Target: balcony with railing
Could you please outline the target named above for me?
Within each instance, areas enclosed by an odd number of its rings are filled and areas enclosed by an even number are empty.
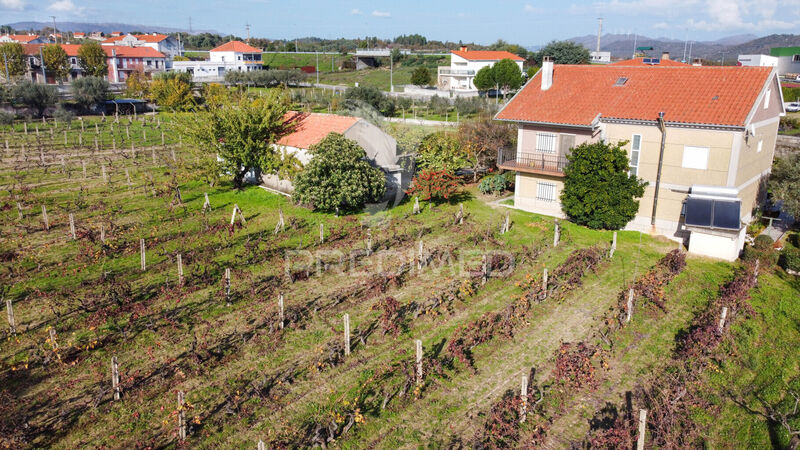
[[[568,163],[567,157],[555,154],[535,153],[519,153],[512,151],[500,149],[498,153],[497,166],[502,169],[530,173],[558,176],[564,176],[564,170]]]
[[[438,75],[459,76],[473,76],[477,73],[473,70],[459,69],[453,69],[448,66],[438,66]]]

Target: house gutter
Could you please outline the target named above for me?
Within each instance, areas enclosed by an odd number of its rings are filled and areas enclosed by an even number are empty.
[[[504,119],[495,117],[494,121],[495,120],[499,121],[516,123],[525,124],[538,125],[552,127],[576,129],[591,130],[595,127],[591,124],[587,125],[580,125],[560,123],[543,122],[535,121],[529,121],[514,119]]]
[[[656,181],[651,220],[651,225],[654,231],[655,229],[657,208],[659,191],[660,187],[663,163],[663,157],[665,148],[666,130],[666,126],[664,120],[664,113],[662,110],[659,114],[657,122],[662,135],[661,137],[660,150],[658,164]]]

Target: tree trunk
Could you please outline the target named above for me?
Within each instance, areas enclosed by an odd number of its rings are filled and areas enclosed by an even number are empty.
[[[248,170],[247,168],[243,168],[242,170],[238,171],[235,175],[233,179],[233,184],[235,189],[241,189],[243,186],[244,177]]]

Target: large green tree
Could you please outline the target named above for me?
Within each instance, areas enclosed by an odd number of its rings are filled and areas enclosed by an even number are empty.
[[[5,43],[0,45],[0,55],[2,66],[0,66],[0,75],[4,80],[6,77],[6,69],[8,72],[8,76],[12,80],[25,74],[26,68],[24,50],[22,45],[18,43]]]
[[[58,81],[66,79],[69,74],[71,68],[68,60],[68,56],[65,50],[60,45],[54,44],[43,46],[42,52],[46,73],[53,76]]]
[[[429,135],[422,139],[417,149],[416,166],[423,170],[442,170],[452,173],[461,168],[469,165],[466,154],[458,138],[454,133],[442,132],[436,132]]]
[[[518,64],[510,59],[502,59],[493,65],[492,69],[495,81],[499,86],[502,89],[504,97],[510,91],[519,89],[523,82],[523,76]]]
[[[613,144],[602,142],[585,143],[573,148],[568,158],[570,162],[565,169],[564,188],[560,196],[563,211],[576,223],[596,229],[621,229],[634,217],[639,207],[638,198],[642,197],[647,183],[629,173],[629,162],[626,151],[620,146],[625,143]]]
[[[318,210],[331,211],[338,209],[345,211],[358,211],[368,202],[378,202],[385,193],[385,176],[381,170],[373,167],[365,160],[366,153],[356,142],[336,133],[331,133],[319,143],[311,147],[312,159],[296,177],[294,181],[294,199],[299,203],[309,205]]]
[[[108,82],[103,78],[92,76],[88,76],[74,80],[71,84],[71,91],[73,96],[73,100],[87,110],[91,110],[108,99],[110,94]]]
[[[79,65],[86,75],[97,77],[103,77],[108,75],[107,56],[99,43],[94,40],[90,40],[81,46],[78,51]]]
[[[768,188],[772,195],[773,201],[782,203],[782,209],[796,218],[800,218],[800,154],[795,153],[788,156],[776,159],[768,183]]]
[[[422,66],[417,68],[412,72],[411,79],[412,84],[420,87],[427,86],[431,84],[431,75],[429,70],[425,67]]]
[[[11,98],[14,103],[24,105],[36,109],[39,116],[42,116],[47,107],[54,105],[58,98],[57,92],[54,86],[37,83],[27,80],[23,80],[14,85],[11,90]]]
[[[497,86],[494,73],[492,66],[485,66],[478,70],[472,82],[479,91],[487,91]]]
[[[590,59],[590,52],[583,46],[570,41],[552,41],[537,53],[535,58],[536,62],[540,64],[544,56],[552,56],[555,64],[588,64]]]
[[[277,90],[270,90],[260,97],[252,98],[246,95],[231,99],[222,106],[181,118],[183,127],[188,137],[203,153],[209,165],[217,165],[217,154],[222,160],[219,164],[224,171],[233,175],[233,183],[236,188],[242,188],[245,174],[251,169],[288,177],[296,167],[297,163],[296,159],[282,156],[280,152],[274,145],[279,139],[295,130],[298,121],[286,117],[290,106],[288,96]]]

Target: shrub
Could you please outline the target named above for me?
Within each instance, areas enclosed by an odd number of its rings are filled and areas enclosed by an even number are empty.
[[[0,124],[5,125],[9,125],[13,123],[15,116],[14,114],[6,111],[0,111]]]
[[[74,80],[71,85],[72,96],[76,103],[86,110],[90,110],[95,108],[109,98],[109,84],[105,79],[93,76],[88,76]]]
[[[125,82],[126,84],[126,88],[125,95],[129,97],[138,98],[143,98],[147,96],[149,91],[150,82],[142,71],[137,70],[131,73],[127,78]]]
[[[565,169],[564,188],[560,197],[564,212],[576,223],[596,229],[621,229],[634,217],[639,208],[638,198],[642,197],[647,183],[629,173],[629,163],[627,153],[619,144],[610,144],[605,142],[583,143],[572,149],[572,153],[568,157],[569,163]]]
[[[67,124],[71,123],[75,115],[70,111],[64,108],[63,104],[59,103],[56,109],[53,113],[53,117],[59,122]]]
[[[791,270],[796,272],[800,272],[800,249],[788,247],[785,247],[780,254],[779,261],[779,265],[785,270]]]
[[[42,116],[47,107],[54,105],[58,98],[57,92],[54,86],[37,83],[25,80],[16,84],[11,91],[11,96],[14,103],[21,104],[33,108],[37,110],[38,116]]]
[[[307,204],[318,210],[333,211],[337,209],[348,210],[360,210],[366,203],[379,201],[385,193],[385,176],[381,170],[373,167],[365,160],[366,154],[359,144],[337,133],[332,133],[310,149],[313,158],[297,176],[294,181],[294,200],[302,204]]]
[[[428,69],[422,66],[417,68],[412,72],[411,79],[411,83],[419,87],[431,85],[431,75]]]
[[[774,242],[772,238],[767,235],[762,234],[755,237],[753,247],[758,250],[762,251],[771,249]]]
[[[377,110],[381,110],[381,103],[384,99],[384,94],[377,88],[370,86],[359,86],[357,87],[349,88],[344,95],[346,106],[349,109],[360,104],[366,104]]]
[[[409,195],[418,195],[423,200],[428,201],[439,202],[447,200],[451,197],[458,191],[459,183],[458,178],[445,170],[424,170],[413,178],[411,188],[405,192]]]
[[[418,147],[418,154],[416,159],[416,163],[419,168],[424,170],[439,171],[446,171],[452,173],[468,164],[466,157],[458,138],[453,133],[437,132],[429,135],[422,139]]]
[[[481,180],[478,186],[479,191],[484,194],[499,194],[507,189],[507,179],[504,175],[498,174],[487,176]]]
[[[185,111],[191,109],[195,103],[192,91],[192,74],[185,72],[166,72],[156,75],[150,85],[150,94],[154,102],[159,106],[172,111]]]

